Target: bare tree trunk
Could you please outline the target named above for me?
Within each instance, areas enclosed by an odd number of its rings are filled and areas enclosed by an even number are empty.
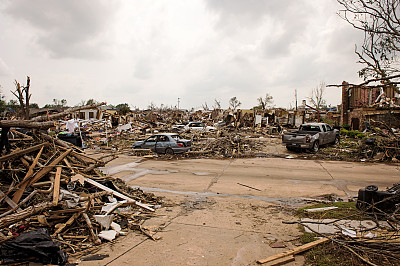
[[[54,122],[52,121],[41,122],[37,122],[30,120],[0,120],[0,126],[1,128],[8,127],[16,127],[27,128],[46,129],[54,126]]]
[[[1,229],[17,222],[36,214],[41,212],[52,207],[54,207],[53,206],[52,202],[46,202],[33,206],[31,206],[27,208],[21,212],[9,215],[5,217],[0,219],[0,227]]]
[[[102,105],[104,105],[107,103],[103,102],[101,103],[90,105],[82,106],[69,108],[63,112],[60,113],[47,116],[48,115],[36,117],[30,120],[33,121],[39,122],[41,121],[52,120],[60,118],[66,115],[77,111],[89,109],[96,108]]]

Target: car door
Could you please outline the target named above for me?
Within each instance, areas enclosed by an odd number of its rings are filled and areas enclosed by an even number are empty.
[[[320,142],[320,145],[326,144],[327,142],[327,129],[325,125],[324,124],[320,126],[322,129],[323,130],[319,133],[320,137],[319,135]]]
[[[159,135],[157,141],[156,148],[155,146],[155,151],[158,153],[165,153],[166,148],[169,147],[169,143],[170,143],[168,136],[164,135]]]
[[[146,139],[142,147],[144,149],[148,149],[155,150],[155,148],[157,141],[157,136],[155,135],[153,136],[152,136]]]
[[[327,130],[327,134],[326,139],[327,137],[327,143],[331,143],[334,142],[335,138],[336,138],[336,134],[332,127],[331,126],[327,124],[326,126]]]

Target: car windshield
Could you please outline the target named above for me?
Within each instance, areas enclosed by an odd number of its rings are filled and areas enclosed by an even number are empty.
[[[311,131],[320,132],[320,127],[317,125],[302,125],[299,130],[302,131]]]
[[[178,141],[182,139],[182,137],[178,135],[171,135],[171,138],[175,140],[176,141]]]

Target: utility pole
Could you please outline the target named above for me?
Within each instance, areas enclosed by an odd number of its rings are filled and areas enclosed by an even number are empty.
[[[177,107],[178,105],[178,109],[179,111],[180,98],[178,96],[178,104]]]
[[[295,102],[296,106],[295,104],[296,110],[297,112],[297,106],[298,108],[297,103],[297,89],[295,89]]]

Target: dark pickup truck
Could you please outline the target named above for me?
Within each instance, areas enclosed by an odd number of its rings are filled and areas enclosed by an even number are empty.
[[[333,129],[330,125],[323,123],[307,123],[301,125],[298,131],[287,133],[282,134],[282,141],[283,145],[286,145],[287,149],[292,150],[300,148],[304,149],[308,149],[314,153],[318,151],[320,146],[325,144],[332,143],[337,144],[339,141],[339,132],[337,129]]]

